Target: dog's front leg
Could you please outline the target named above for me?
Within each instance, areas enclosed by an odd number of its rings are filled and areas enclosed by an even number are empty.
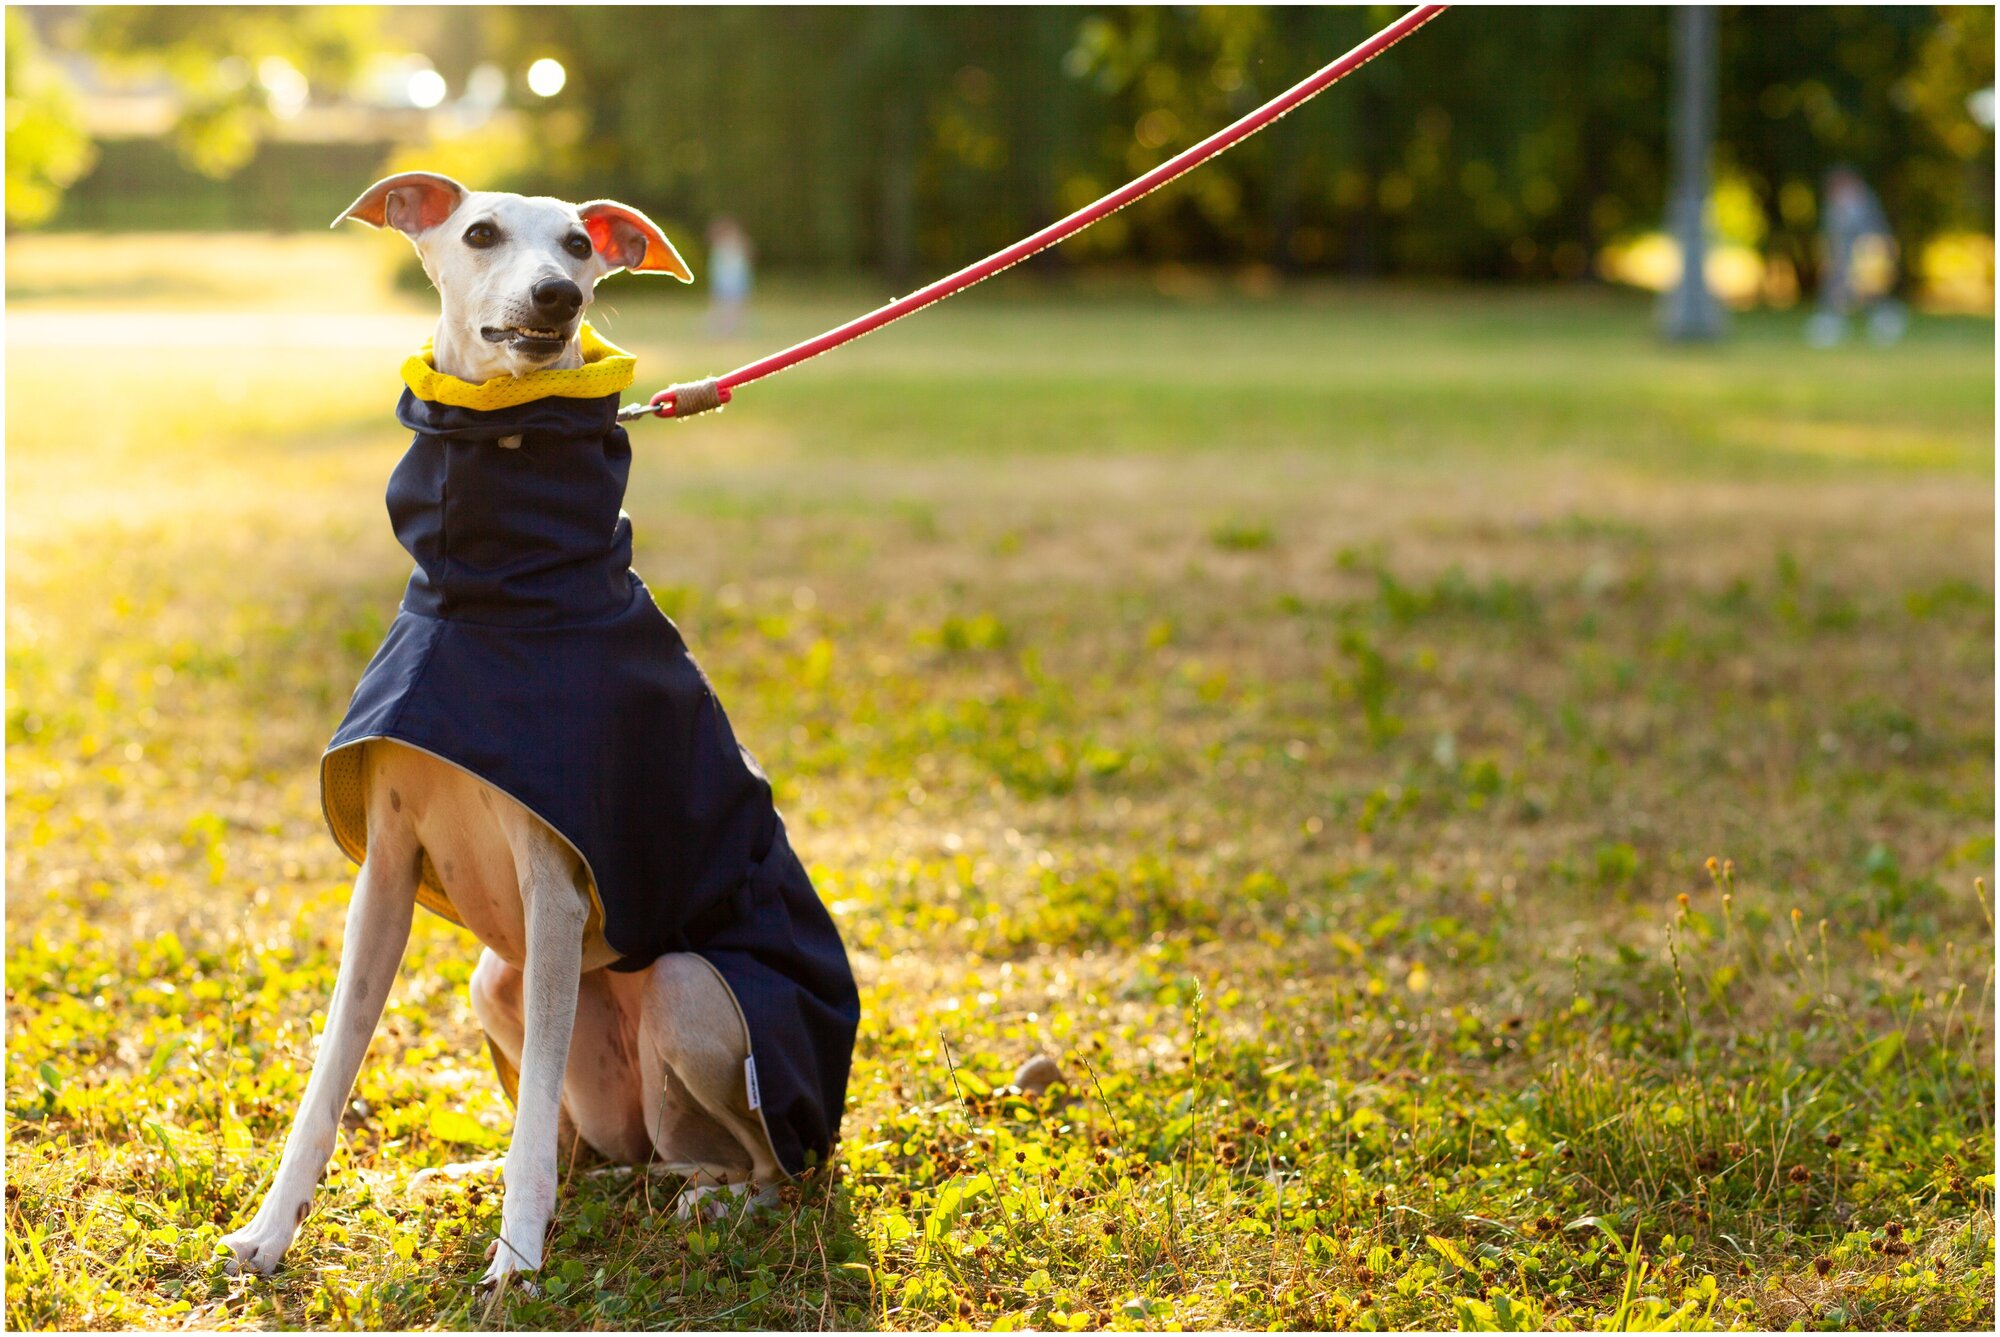
[[[505,1161],[501,1233],[482,1285],[497,1285],[513,1272],[534,1272],[542,1262],[545,1235],[555,1204],[560,1101],[580,988],[582,948],[588,908],[572,859],[554,847],[554,840],[540,834],[516,843],[516,865],[522,872],[526,945],[522,987],[524,1025],[515,1124]]]
[[[253,1221],[221,1242],[233,1253],[226,1266],[230,1272],[271,1273],[292,1241],[333,1150],[341,1118],[361,1062],[377,1026],[409,938],[418,878],[416,851],[407,841],[382,840],[376,843],[358,874],[348,912],[337,979],[316,1058],[272,1183]]]

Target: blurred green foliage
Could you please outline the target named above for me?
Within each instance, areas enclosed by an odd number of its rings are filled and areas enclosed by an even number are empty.
[[[173,80],[182,100],[171,138],[181,160],[203,175],[222,179],[245,167],[274,123],[265,90],[254,77],[260,62],[277,56],[302,73],[311,88],[339,88],[354,76],[366,54],[385,40],[377,11],[351,6],[280,6],[174,7],[113,5],[88,8],[83,18],[82,45],[116,71],[164,73]]]
[[[187,94],[175,142],[185,162],[215,175],[240,169],[269,121],[254,84],[231,86],[246,64],[275,51],[304,71],[316,100],[337,92],[367,51],[422,51],[457,92],[479,62],[497,63],[523,116],[476,133],[383,147],[385,159],[475,173],[481,185],[628,198],[682,225],[728,212],[746,220],[767,262],[875,271],[900,282],[979,256],[1090,200],[1264,100],[1382,26],[1395,7],[838,8],[660,7],[218,10],[110,6],[91,11],[76,40],[96,52],[170,73]],[[1583,275],[1598,247],[1653,224],[1663,203],[1669,18],[1662,8],[1510,7],[1460,10],[1382,57],[1335,93],[1039,263],[1058,264],[1116,256],[1148,263],[1265,263],[1285,271],[1539,277]],[[1854,164],[1882,196],[1908,255],[1945,230],[1991,231],[1993,137],[1967,110],[1968,95],[1993,83],[1993,16],[1990,7],[1728,7],[1722,17],[1719,166],[1733,233],[1749,235],[1811,279],[1819,181],[1836,161]],[[539,100],[519,85],[528,63],[558,58],[570,76],[558,95]]]
[[[9,8],[6,15],[5,78],[6,153],[5,208],[9,223],[36,223],[54,213],[64,189],[90,169],[96,159],[89,140],[77,124],[73,89],[41,55],[33,29],[17,9]]]
[[[872,266],[899,278],[970,259],[1092,199],[1266,99],[1380,28],[1398,9],[1379,7],[810,10],[775,18],[762,10],[579,9],[558,26],[533,11],[490,11],[489,49],[511,67],[554,54],[572,73],[563,95],[533,109],[542,131],[522,173],[569,190],[622,190],[687,217],[727,210],[758,221],[761,243],[775,259]],[[1660,8],[1510,7],[1459,11],[1383,56],[1339,91],[1095,230],[1070,255],[1125,254],[1148,262],[1262,260],[1286,270],[1423,273],[1471,277],[1579,275],[1596,247],[1657,219],[1663,202],[1668,22]],[[1725,12],[1719,168],[1746,185],[1769,238],[1811,273],[1813,216],[1780,200],[1814,197],[1827,166],[1850,160],[1877,186],[1910,247],[1948,226],[1989,227],[1992,138],[1969,118],[1964,97],[1992,80],[1990,9],[1757,8]]]

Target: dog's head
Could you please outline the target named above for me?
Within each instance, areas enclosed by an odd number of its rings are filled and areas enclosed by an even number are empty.
[[[548,197],[469,191],[449,177],[411,171],[376,182],[333,222],[353,218],[378,228],[391,227],[409,237],[441,299],[442,315],[436,347],[440,371],[477,382],[502,374],[517,375],[556,364],[575,343],[583,312],[599,279],[619,271],[669,274],[687,283],[692,274],[661,230],[639,210],[602,199],[578,205]]]

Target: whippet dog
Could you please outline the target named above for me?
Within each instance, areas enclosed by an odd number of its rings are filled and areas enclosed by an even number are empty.
[[[362,862],[349,907],[338,975],[316,1059],[274,1177],[253,1221],[225,1238],[232,1271],[272,1272],[297,1233],[331,1153],[360,1062],[378,1024],[420,902],[459,921],[483,943],[469,996],[517,1115],[504,1161],[501,1224],[483,1285],[538,1269],[556,1198],[558,1145],[572,1134],[611,1161],[659,1166],[689,1177],[676,1206],[683,1216],[746,1197],[766,1203],[792,1174],[831,1149],[859,1010],[837,937],[784,839],[760,771],[737,748],[704,680],[636,577],[629,577],[630,525],[618,507],[629,453],[623,431],[611,424],[615,395],[528,404],[525,431],[508,430],[506,417],[405,399],[399,413],[419,434],[390,488],[400,538],[406,511],[445,531],[469,481],[501,476],[531,512],[574,482],[566,461],[610,470],[602,540],[589,539],[622,610],[577,631],[639,623],[668,665],[647,667],[651,682],[675,673],[663,709],[688,710],[669,746],[726,775],[733,826],[693,829],[688,841],[737,840],[741,877],[726,867],[700,932],[680,922],[647,937],[608,913],[610,865],[521,796],[538,783],[529,757],[525,791],[400,727],[344,726],[323,766],[324,798],[336,836]],[[341,215],[409,236],[442,302],[429,365],[464,387],[541,384],[538,374],[585,368],[595,336],[581,320],[598,280],[619,270],[691,276],[660,228],[630,206],[472,191],[434,174],[406,173],[376,183]],[[416,635],[478,636],[493,628],[435,614],[425,552],[412,543],[420,562],[399,618]],[[592,703],[552,699],[480,728],[526,738]],[[707,780],[667,775],[643,838],[675,837],[680,789]],[[420,460],[463,471],[451,497],[427,496],[404,476]],[[581,442],[537,429],[548,405],[599,416]],[[557,656],[576,639],[559,617],[536,645]],[[772,1092],[786,1083],[802,1119],[785,1116]],[[788,1035],[817,1027],[815,1041],[790,1054]],[[568,557],[535,578],[568,579]],[[396,628],[368,672],[396,653]],[[461,540],[449,558],[459,572],[470,550]],[[449,602],[452,576],[429,571]],[[634,790],[630,769],[605,785]],[[809,990],[787,983],[818,971]]]

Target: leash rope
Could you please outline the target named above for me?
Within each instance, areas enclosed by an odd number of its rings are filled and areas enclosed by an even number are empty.
[[[1432,4],[1416,7],[1338,59],[1241,118],[1113,192],[1004,249],[834,329],[716,377],[668,387],[646,403],[626,405],[617,412],[621,422],[646,416],[685,418],[727,405],[734,389],[809,360],[966,289],[1085,229],[1265,128],[1365,64],[1440,14],[1447,6]]]

